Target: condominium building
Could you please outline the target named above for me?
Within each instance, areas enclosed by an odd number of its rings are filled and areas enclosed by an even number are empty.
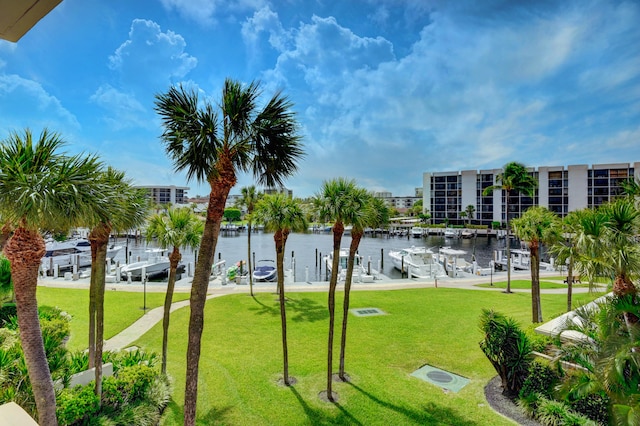
[[[147,190],[153,203],[162,205],[171,204],[173,205],[178,204],[187,204],[187,191],[191,188],[187,187],[167,186],[149,186],[141,185],[137,188],[143,188]]]
[[[531,167],[527,170],[538,182],[538,187],[532,196],[513,192],[509,196],[509,218],[519,217],[523,211],[532,206],[543,206],[563,217],[569,212],[587,207],[593,208],[612,200],[621,194],[621,183],[630,178],[640,179],[640,162],[628,163],[558,166]],[[470,170],[451,172],[424,172],[423,177],[423,209],[428,209],[435,223],[462,223],[463,219],[460,215],[469,205],[473,207],[475,217],[471,217],[472,223],[489,225],[493,222],[504,223],[506,219],[504,190],[497,190],[487,196],[483,195],[484,188],[499,184],[495,177],[502,172],[502,168],[489,170]]]

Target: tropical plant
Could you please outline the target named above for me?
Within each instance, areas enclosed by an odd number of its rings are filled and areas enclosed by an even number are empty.
[[[294,114],[291,110],[292,105],[287,98],[277,93],[260,109],[257,104],[260,93],[259,85],[253,82],[247,85],[228,79],[224,83],[220,105],[222,117],[220,121],[212,104],[206,101],[201,106],[196,92],[186,90],[182,87],[172,87],[165,93],[156,95],[156,110],[161,117],[164,130],[162,137],[166,152],[173,161],[176,171],[186,171],[186,178],[208,183],[211,189],[199,257],[195,268],[191,291],[189,331],[186,366],[184,420],[186,425],[195,425],[197,398],[198,371],[204,316],[204,309],[212,264],[226,202],[230,189],[237,183],[237,172],[251,171],[259,183],[268,187],[282,186],[284,178],[297,171],[297,163],[303,155]]]
[[[250,186],[241,188],[241,196],[237,201],[236,205],[240,206],[245,208],[247,213],[245,217],[247,221],[247,253],[249,276],[250,293],[253,297],[253,276],[251,272],[256,265],[252,265],[251,248],[252,222],[252,215],[256,204],[260,198],[261,194],[257,191],[255,185]]]
[[[13,291],[13,282],[11,276],[11,265],[9,260],[5,256],[0,253],[0,308],[6,301],[11,300]]]
[[[236,208],[226,208],[224,211],[224,218],[229,222],[234,222],[240,220],[242,214],[240,210]]]
[[[480,343],[480,347],[491,363],[501,379],[504,394],[510,397],[517,396],[525,380],[532,359],[531,354],[531,345],[526,335],[520,328],[515,320],[492,310],[483,309],[480,319],[480,328],[484,338]]]
[[[537,323],[542,322],[542,313],[540,295],[540,246],[544,244],[554,244],[560,237],[561,233],[560,220],[556,214],[541,206],[535,206],[526,210],[522,216],[512,221],[515,234],[522,240],[527,242],[529,247],[530,255],[531,288],[532,300],[532,322]]]
[[[169,256],[170,266],[166,294],[164,303],[163,322],[162,359],[161,370],[162,374],[166,374],[169,324],[170,320],[170,311],[177,274],[177,269],[182,256],[180,249],[188,248],[193,250],[199,247],[203,229],[203,222],[187,207],[169,209],[166,213],[153,215],[148,222],[146,236],[148,241],[156,240],[157,244],[164,249],[171,249]]]
[[[362,188],[355,188],[350,195],[350,200],[343,212],[345,223],[352,225],[351,237],[345,282],[344,292],[342,325],[341,334],[340,357],[338,377],[343,381],[347,381],[345,370],[345,362],[348,316],[350,301],[350,293],[353,277],[356,256],[360,242],[364,234],[365,228],[370,226],[375,228],[384,226],[388,221],[388,209],[382,200],[374,198],[373,195]]]
[[[354,181],[343,178],[337,178],[329,181],[324,181],[320,192],[316,195],[314,203],[319,217],[322,221],[333,221],[333,244],[332,271],[329,286],[328,297],[329,323],[327,361],[327,382],[326,397],[329,401],[334,402],[336,396],[332,390],[333,358],[333,347],[335,316],[335,290],[337,285],[339,264],[339,255],[342,236],[344,232],[345,216],[351,209],[351,199],[356,188]]]
[[[264,224],[266,230],[274,232],[274,239],[276,254],[277,281],[281,321],[283,356],[283,382],[287,387],[292,383],[289,376],[286,316],[284,281],[284,259],[286,242],[290,232],[298,232],[307,230],[307,224],[304,212],[300,205],[299,201],[283,194],[273,194],[262,197],[255,206],[255,216],[257,221]]]
[[[147,196],[145,190],[133,187],[122,172],[109,167],[101,174],[99,183],[104,192],[102,196],[106,207],[95,211],[93,216],[88,222],[92,227],[88,237],[91,245],[91,268],[89,314],[89,351],[90,367],[95,367],[95,393],[100,398],[102,386],[102,360],[104,325],[104,295],[106,276],[106,261],[107,251],[111,230],[127,230],[139,225],[143,222],[147,212]]]
[[[468,220],[468,223],[470,223],[473,218],[474,220],[476,208],[472,205],[467,205],[464,212],[465,213]]]
[[[95,156],[76,155],[70,156],[57,153],[64,143],[59,135],[44,130],[36,141],[29,129],[21,135],[14,131],[0,146],[0,207],[4,220],[17,224],[15,231],[4,247],[4,253],[11,263],[21,340],[27,368],[37,406],[39,425],[56,425],[56,399],[50,370],[47,361],[38,316],[36,293],[39,267],[45,251],[45,244],[41,231],[66,229],[85,222],[87,218],[105,209],[100,173],[102,165]]]
[[[496,175],[495,179],[498,184],[487,187],[483,191],[483,196],[487,196],[491,194],[496,190],[501,190],[504,192],[506,224],[506,246],[507,268],[507,285],[506,292],[511,294],[511,261],[510,238],[510,197],[522,193],[532,196],[538,184],[536,179],[530,175],[523,164],[515,162],[510,162],[505,165],[502,173]]]
[[[640,391],[637,386],[640,381],[640,358],[636,350],[640,345],[640,328],[637,323],[629,325],[624,316],[629,313],[635,316],[640,316],[640,306],[632,294],[618,296],[614,295],[576,310],[572,319],[564,324],[562,331],[571,330],[584,337],[564,343],[561,348],[561,359],[578,364],[583,368],[567,375],[559,389],[560,396],[576,407],[586,405],[578,402],[589,398],[592,402],[581,412],[596,420],[601,420],[603,409],[593,409],[604,403],[609,404],[610,411],[615,420],[615,424],[626,425],[636,424],[640,416]]]
[[[607,226],[608,218],[603,209],[600,208],[596,209],[585,209],[572,213],[577,215],[578,221],[576,232],[577,232],[575,246],[577,255],[574,261],[574,265],[578,273],[588,278],[590,290],[594,290],[595,280],[598,277],[607,275],[606,247],[606,236],[609,231]]]

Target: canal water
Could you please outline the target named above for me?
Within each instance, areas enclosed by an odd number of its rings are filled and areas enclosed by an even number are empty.
[[[400,278],[400,272],[395,269],[388,254],[389,250],[397,250],[413,246],[422,246],[432,248],[435,253],[439,247],[448,247],[466,251],[464,258],[470,262],[475,258],[480,268],[486,268],[494,257],[494,251],[505,248],[505,240],[485,237],[469,238],[446,238],[442,236],[429,236],[420,238],[408,237],[390,237],[386,235],[371,236],[365,234],[360,243],[358,253],[363,257],[365,266],[370,260],[372,269],[378,270],[390,278]],[[287,241],[285,256],[285,268],[291,268],[292,259],[295,259],[295,281],[326,281],[326,268],[322,259],[332,250],[333,238],[332,233],[291,233]],[[227,268],[241,260],[247,260],[247,232],[221,232],[216,250],[214,262],[225,259]],[[275,246],[272,233],[256,232],[251,235],[252,260],[275,259]],[[148,245],[143,241],[133,239],[119,238],[114,243],[126,247],[131,255],[130,262],[149,257],[148,249],[157,247],[152,243]],[[189,250],[181,250],[183,254],[183,263],[193,263],[197,254]],[[343,235],[341,247],[348,248],[351,241],[351,235]],[[114,260],[124,264],[126,250],[122,249]],[[519,247],[519,243],[512,241],[512,247]]]

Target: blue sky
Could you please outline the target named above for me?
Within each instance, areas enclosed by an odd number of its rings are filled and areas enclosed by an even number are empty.
[[[294,102],[306,153],[298,173],[286,182],[297,197],[316,194],[323,180],[341,176],[355,179],[361,187],[411,196],[426,171],[497,168],[514,159],[530,166],[584,164],[640,161],[640,2],[573,0],[558,1],[300,0],[242,0],[230,2],[222,0],[64,0],[16,44],[0,40],[0,139],[28,127],[38,134],[44,126],[62,134],[70,152],[98,153],[106,163],[122,170],[137,184],[190,185],[190,195],[207,194],[209,188],[175,173],[160,141],[161,127],[153,108],[154,95],[182,82],[196,88],[214,103],[227,76],[244,81],[260,80],[267,96],[280,89]],[[252,182],[251,176],[241,175],[233,194]]]

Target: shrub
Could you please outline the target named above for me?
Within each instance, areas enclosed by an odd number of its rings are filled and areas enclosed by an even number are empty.
[[[0,307],[0,327],[6,327],[8,322],[10,322],[11,318],[15,318],[17,314],[17,309],[16,304],[8,303]]]
[[[571,411],[569,407],[561,402],[542,398],[539,404],[536,417],[542,425],[547,426],[595,426],[595,423],[587,418]]]
[[[531,346],[526,335],[519,327],[516,321],[492,310],[484,309],[480,321],[480,328],[484,335],[484,339],[479,344],[481,348],[501,378],[504,394],[510,397],[517,396],[527,374],[531,360]]]
[[[535,360],[530,365],[528,373],[526,378],[519,393],[519,397],[523,398],[535,392],[540,394],[551,399],[554,386],[558,383],[560,378],[558,374],[547,362]]]
[[[103,382],[103,387],[102,400],[103,404],[114,408],[118,408],[131,401],[139,400],[143,399],[152,382],[159,373],[152,368],[145,365],[135,365],[137,366],[125,367],[118,372],[117,376],[106,378]]]
[[[65,389],[60,392],[56,399],[57,406],[56,413],[59,424],[64,425],[70,425],[75,424],[87,419],[97,413],[99,409],[99,401],[93,390],[93,385],[89,385],[84,387],[78,386],[73,389]]]
[[[601,425],[606,425],[610,424],[610,415],[608,407],[609,407],[611,402],[608,396],[603,392],[595,393],[588,394],[573,401],[569,401],[569,404],[573,410],[596,422]]]

